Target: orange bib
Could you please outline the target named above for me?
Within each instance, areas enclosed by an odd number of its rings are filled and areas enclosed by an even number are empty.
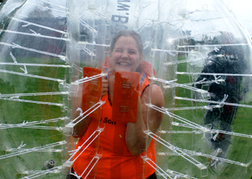
[[[155,172],[155,170],[149,164],[145,163],[141,157],[144,153],[136,156],[132,156],[126,145],[125,138],[127,123],[121,123],[116,121],[112,119],[112,107],[109,102],[107,94],[101,99],[106,102],[101,108],[101,112],[100,127],[104,127],[103,131],[100,135],[92,144],[87,147],[86,143],[83,147],[82,145],[89,137],[98,127],[98,120],[91,120],[90,124],[84,136],[80,138],[76,146],[76,150],[81,146],[81,148],[74,158],[73,168],[76,173],[83,178],[87,177],[89,179],[93,178],[100,179],[139,179],[146,178]],[[141,96],[144,89],[148,86],[150,82],[146,74],[144,72],[141,76],[140,85],[139,96]],[[154,142],[153,138],[150,144],[147,149],[147,155],[151,160],[155,162],[155,155]],[[96,153],[101,154],[100,158],[96,157]],[[81,151],[86,148],[82,154]],[[79,155],[78,159],[76,157]]]

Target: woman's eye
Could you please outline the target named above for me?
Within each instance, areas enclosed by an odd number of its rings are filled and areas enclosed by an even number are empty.
[[[136,52],[134,51],[129,51],[130,54],[136,54]]]
[[[122,52],[122,49],[116,49],[116,52]]]

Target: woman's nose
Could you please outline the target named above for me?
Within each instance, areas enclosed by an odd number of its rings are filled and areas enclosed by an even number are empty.
[[[121,57],[124,58],[128,58],[128,54],[127,51],[123,51]]]

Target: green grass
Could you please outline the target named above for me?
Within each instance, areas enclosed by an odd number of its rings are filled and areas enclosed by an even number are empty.
[[[36,104],[23,102],[2,100],[0,98],[0,123],[9,124],[18,124],[25,121],[29,122],[46,120],[66,116],[66,112],[60,107],[50,105]],[[64,137],[61,131],[51,130],[20,128],[12,128],[8,129],[1,129],[0,132],[1,137],[0,140],[1,144],[0,149],[0,155],[9,154],[8,149],[19,147],[21,143],[26,144],[22,149],[38,147],[55,142],[64,140]],[[1,160],[0,170],[1,178],[5,179],[16,178],[21,178],[25,176],[22,172],[33,170],[41,170],[45,162],[50,159],[54,159],[56,163],[56,167],[62,165],[63,153],[37,151],[4,159]],[[23,76],[9,74],[5,74],[1,80],[0,78],[0,93],[3,94],[28,93],[51,92],[56,92],[60,91],[58,82]],[[30,74],[60,79],[64,79],[64,75],[68,72],[64,68],[48,67],[27,67],[28,73]],[[43,96],[19,97],[19,99],[25,100],[49,102],[62,104],[65,97],[60,95],[55,95],[53,96]],[[19,62],[41,63],[42,59],[22,59]],[[56,123],[41,124],[45,126],[62,127],[64,122],[60,121]],[[39,178],[58,178],[62,177],[62,174],[48,174]],[[19,68],[21,66],[7,67],[4,69],[8,70],[22,72]],[[55,147],[55,149],[61,149],[64,147],[60,146],[59,147]],[[53,63],[54,59],[48,60],[48,62]]]
[[[46,105],[0,100],[0,123],[11,124],[21,123],[24,121],[37,121],[50,119],[65,116],[67,111],[63,111],[61,107]],[[27,145],[23,148],[31,148],[45,145],[66,139],[61,131],[45,130],[18,128],[13,128],[9,129],[4,129],[0,130],[0,144],[0,156],[10,153],[6,151],[11,148],[17,148],[22,142]],[[66,151],[61,153],[49,152],[33,152],[1,160],[0,170],[1,178],[5,179],[14,178],[20,178],[26,176],[21,172],[32,170],[42,170],[44,162],[52,158],[56,161],[56,166],[62,165]],[[58,82],[39,79],[9,74],[4,74],[7,75],[0,80],[0,94],[26,93],[53,92],[60,91]],[[168,169],[202,179],[206,172],[200,170],[194,165],[179,156],[175,155],[163,145],[157,144],[157,152],[167,152],[169,156],[157,156],[157,164],[165,170]],[[173,145],[181,148],[209,154],[211,154],[211,150],[207,148],[202,134],[175,134],[161,134],[160,136]],[[227,154],[228,159],[245,163],[250,162],[252,157],[252,139],[232,136],[232,144],[231,144]],[[218,178],[222,179],[227,178],[250,178],[252,174],[252,165],[246,168],[231,164],[227,164],[220,170],[213,169],[209,168],[206,178]],[[252,113],[250,109],[239,107],[233,126],[233,132],[242,133],[251,135],[252,124],[251,120]],[[70,74],[63,68],[37,67],[27,67],[29,74],[52,77],[53,78],[64,79],[65,74]],[[201,125],[204,117],[205,110],[185,110],[183,111],[175,111],[175,114],[190,120]],[[51,102],[63,104],[64,96],[44,96],[20,97],[20,99]],[[161,129],[168,131],[191,131],[191,129],[173,126],[171,130],[171,119],[166,115],[162,123]],[[165,106],[169,107],[173,106],[173,89],[165,89]],[[201,103],[195,103],[187,101],[175,100],[175,107],[202,106],[207,104]],[[176,96],[192,98],[192,94],[189,90],[181,88],[176,88]],[[64,178],[64,173],[59,174],[48,174],[38,178],[53,179]],[[187,76],[177,75],[178,83],[185,83],[192,82],[191,78]],[[61,127],[64,125],[62,121],[55,123],[42,124],[48,126]],[[210,160],[205,157],[194,157],[205,165]],[[182,64],[178,66],[178,71],[188,71],[188,65]],[[28,61],[39,63],[42,59],[23,59],[23,63]],[[6,66],[7,70],[20,71],[19,67],[10,68]],[[240,103],[250,104],[249,102],[243,101]],[[53,62],[48,59],[48,64]],[[63,147],[55,147],[60,149]],[[54,62],[60,64],[62,63]]]

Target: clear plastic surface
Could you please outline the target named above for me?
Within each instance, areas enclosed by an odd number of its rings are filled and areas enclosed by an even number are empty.
[[[11,0],[1,4],[0,19],[0,57],[0,104],[1,108],[0,117],[0,140],[1,144],[0,151],[1,156],[0,167],[1,178],[60,178],[62,175],[62,157],[64,153],[63,147],[67,143],[62,134],[64,121],[68,120],[67,113],[68,79],[68,73],[70,66],[66,57],[67,25],[67,18],[66,2],[61,1],[61,4],[56,4],[52,1],[21,1]]]
[[[146,126],[142,128],[144,134],[150,139],[154,140],[156,161],[154,161],[144,152],[140,154],[141,161],[147,165],[154,168],[157,178],[250,178],[252,174],[252,151],[251,94],[251,41],[243,27],[234,19],[222,0],[203,1],[199,0],[103,0],[73,0],[63,1],[9,0],[1,4],[0,19],[0,133],[0,172],[2,178],[64,178],[68,175],[85,178],[98,174],[97,167],[107,153],[100,143],[101,136],[105,134],[107,125],[117,125],[116,121],[101,118],[103,107],[108,101],[100,100],[101,91],[92,92],[101,80],[109,76],[107,59],[111,58],[110,45],[115,34],[123,29],[133,30],[141,36],[143,45],[143,59],[146,63],[141,67],[150,80],[150,86],[159,85],[164,97],[164,107],[153,106],[150,90],[148,103],[144,103],[147,111],[156,110],[163,114],[163,119],[156,133],[150,130],[153,121],[150,117],[146,117]],[[75,137],[74,129],[77,124],[87,120],[91,115],[98,119],[92,124],[84,141]],[[85,161],[80,168],[80,175],[70,171],[73,165],[84,152],[90,152],[89,161]],[[78,106],[76,100],[81,100],[85,93],[82,89],[89,86],[90,108]],[[85,75],[83,67],[96,71],[95,75]],[[125,134],[118,133],[118,145]],[[128,110],[125,106],[119,107],[124,112]]]

